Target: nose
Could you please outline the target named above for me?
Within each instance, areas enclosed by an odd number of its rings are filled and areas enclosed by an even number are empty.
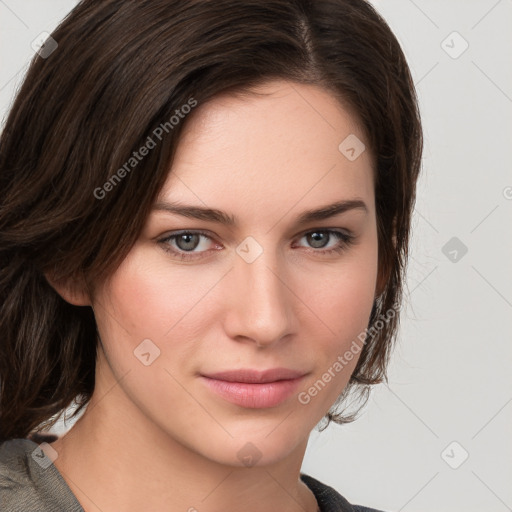
[[[248,263],[243,258],[236,256],[234,266],[229,278],[230,302],[225,327],[228,335],[233,339],[255,343],[259,347],[267,347],[275,344],[293,331],[293,323],[295,319],[292,307],[293,294],[287,281],[284,270],[270,250],[265,250],[255,261]]]

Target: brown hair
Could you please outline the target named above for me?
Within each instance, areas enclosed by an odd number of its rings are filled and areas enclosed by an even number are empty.
[[[410,223],[423,144],[417,97],[405,57],[391,29],[366,0],[82,0],[51,34],[58,46],[48,43],[33,59],[9,114],[0,141],[0,425],[0,440],[25,436],[54,424],[49,419],[76,401],[75,417],[87,403],[94,389],[97,330],[92,308],[67,304],[46,280],[45,273],[58,282],[71,282],[93,292],[94,286],[113,273],[137,239],[153,203],[167,178],[180,134],[192,115],[180,116],[195,102],[200,105],[222,93],[243,94],[274,77],[324,87],[355,113],[365,132],[375,161],[375,187],[378,230],[380,292],[370,318],[370,329],[401,301],[402,283],[407,257]],[[368,336],[353,374],[338,403],[353,389],[366,390],[385,379],[387,363],[398,324],[398,311]],[[126,165],[136,150],[148,142],[158,127],[165,127],[158,145],[128,171]],[[341,423],[355,419],[330,411],[325,418]],[[182,118],[178,123],[168,121],[174,116]]]

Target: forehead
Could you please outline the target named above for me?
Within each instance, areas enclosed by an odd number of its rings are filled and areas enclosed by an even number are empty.
[[[260,94],[222,95],[196,107],[182,134],[168,179],[158,198],[189,202],[220,203],[246,201],[264,208],[275,201],[292,204],[302,198],[302,207],[308,207],[308,201],[315,203],[354,197],[373,198],[373,173],[370,152],[365,150],[355,159],[347,158],[345,140],[358,151],[368,144],[356,118],[345,109],[330,92],[316,86],[299,84],[285,81],[273,81],[252,90]]]

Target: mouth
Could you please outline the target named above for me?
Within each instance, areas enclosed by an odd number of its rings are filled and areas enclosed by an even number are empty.
[[[306,375],[305,372],[297,371],[284,368],[276,368],[263,371],[244,369],[225,371],[199,376],[208,388],[208,389],[229,402],[247,408],[269,408],[278,406],[292,396]]]

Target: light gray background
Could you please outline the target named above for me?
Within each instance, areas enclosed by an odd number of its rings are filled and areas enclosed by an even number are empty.
[[[511,375],[512,251],[511,228],[512,200],[512,0],[382,0],[373,2],[395,32],[408,59],[418,91],[425,133],[425,151],[414,219],[412,251],[408,277],[408,292],[399,340],[390,369],[389,384],[376,387],[365,411],[355,423],[342,427],[333,425],[321,433],[313,431],[302,470],[339,490],[349,501],[392,511],[506,512],[512,510],[512,396]],[[42,31],[51,32],[76,3],[70,0],[0,0],[0,116],[3,120],[32,55],[31,43]],[[60,434],[72,425],[60,423],[54,430]],[[470,46],[460,56],[465,40]],[[444,246],[455,236],[455,245]],[[469,249],[463,256],[462,243]]]

